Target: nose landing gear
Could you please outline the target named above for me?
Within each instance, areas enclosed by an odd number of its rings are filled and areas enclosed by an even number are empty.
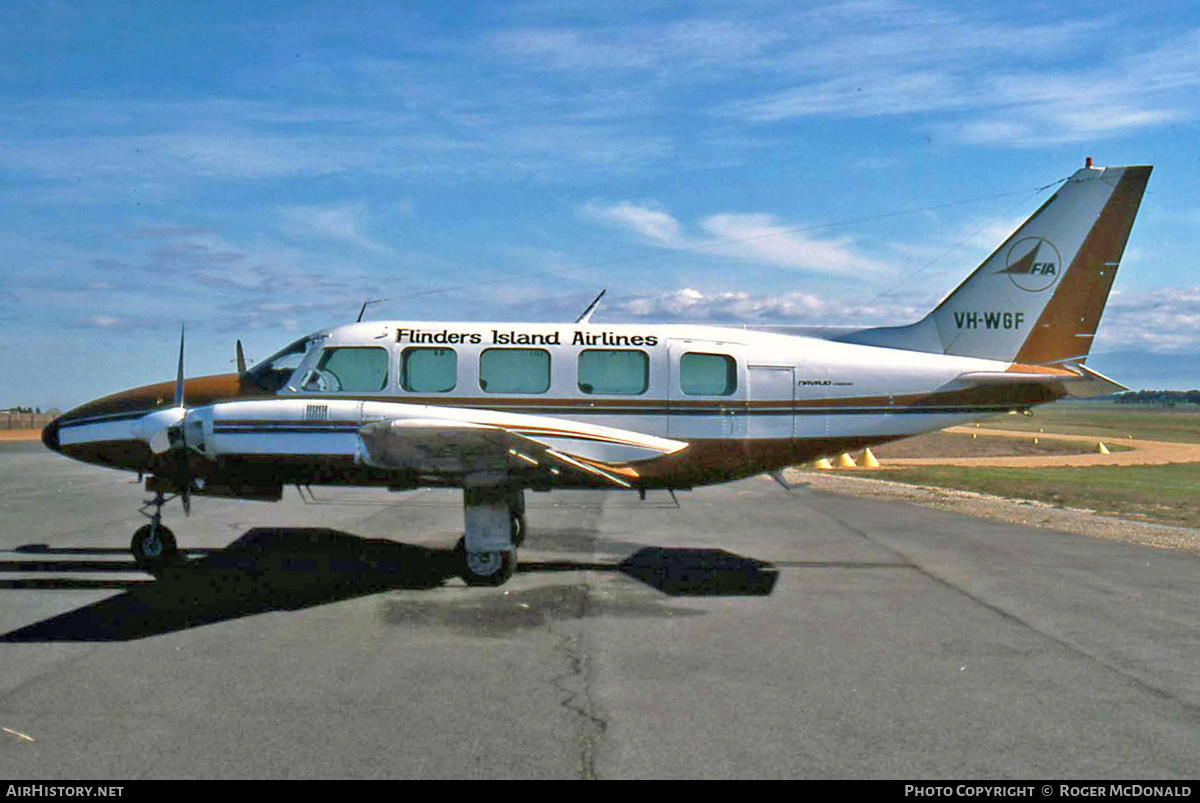
[[[135,532],[131,541],[130,549],[139,568],[156,575],[168,566],[178,560],[179,554],[176,540],[172,531],[161,523],[161,508],[169,500],[160,489],[153,499],[145,502],[139,511],[150,519],[150,523],[142,526]],[[153,513],[145,512],[151,507],[155,508]]]

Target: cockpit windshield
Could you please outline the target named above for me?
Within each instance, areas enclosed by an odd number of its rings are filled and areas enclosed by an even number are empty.
[[[301,362],[311,343],[311,338],[307,337],[294,342],[247,372],[253,382],[264,391],[275,393],[285,385]]]

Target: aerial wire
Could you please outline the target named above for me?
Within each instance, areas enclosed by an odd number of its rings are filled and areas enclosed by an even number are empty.
[[[1070,178],[1065,177],[1028,192],[1015,193],[1006,193],[1002,195],[1024,194],[1022,198],[990,219],[923,265],[915,270],[910,272],[899,281],[858,306],[847,316],[852,321],[862,311],[895,292],[902,286],[919,276],[948,255],[957,251],[989,227],[1046,190],[1059,185]],[[830,328],[831,324],[826,324],[816,329],[814,335]],[[994,198],[1003,196],[990,196]]]
[[[580,271],[651,260],[669,256],[696,252],[799,233],[870,222],[1020,195],[1022,199],[999,215],[998,219],[1036,195],[1067,180],[1063,178],[1033,190],[1018,190],[879,214],[779,229],[746,237],[713,241],[692,246],[660,249],[652,253],[586,263],[559,268],[506,274],[501,278],[478,281],[407,293],[402,297],[409,299],[510,282],[515,278],[564,275]],[[900,282],[897,287],[911,279],[976,235],[994,221],[989,222]],[[895,290],[894,286],[867,304]]]

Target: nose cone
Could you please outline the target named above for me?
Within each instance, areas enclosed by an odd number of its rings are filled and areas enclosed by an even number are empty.
[[[41,438],[44,445],[48,448],[56,452],[60,452],[59,435],[60,418],[56,418],[43,428]]]

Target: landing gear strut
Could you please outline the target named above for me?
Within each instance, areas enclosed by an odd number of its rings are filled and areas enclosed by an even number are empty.
[[[459,573],[467,584],[473,586],[499,586],[506,582],[517,569],[517,548],[523,541],[526,532],[523,489],[505,484],[503,475],[487,474],[469,475],[464,483],[464,508],[465,534],[458,546]]]
[[[178,558],[178,549],[176,540],[172,531],[161,523],[161,508],[168,500],[160,489],[153,499],[146,502],[139,511],[150,519],[150,523],[142,526],[134,533],[130,547],[136,563],[142,569],[152,574],[157,574]],[[151,507],[155,508],[152,514],[145,511]]]

